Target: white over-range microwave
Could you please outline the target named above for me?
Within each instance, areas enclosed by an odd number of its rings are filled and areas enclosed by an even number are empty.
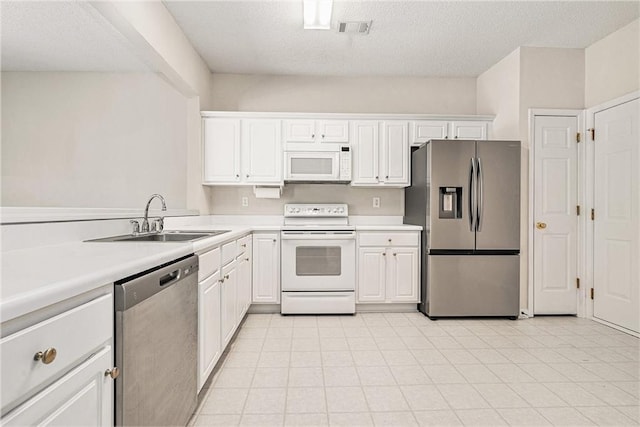
[[[346,183],[351,181],[351,151],[348,145],[339,146],[337,150],[325,151],[285,151],[285,181],[292,182],[339,182]]]

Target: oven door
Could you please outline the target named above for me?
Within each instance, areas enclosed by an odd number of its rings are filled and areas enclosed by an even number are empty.
[[[282,262],[281,279],[282,291],[355,291],[355,233],[351,231],[283,231],[281,235],[282,241]]]
[[[287,151],[285,154],[285,181],[338,181],[340,177],[339,172],[339,152],[293,152]]]

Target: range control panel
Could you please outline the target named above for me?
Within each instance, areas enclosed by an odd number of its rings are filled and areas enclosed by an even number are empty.
[[[284,208],[284,217],[348,217],[348,204],[286,204]]]

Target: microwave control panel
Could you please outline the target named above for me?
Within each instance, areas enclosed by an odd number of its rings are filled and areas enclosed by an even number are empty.
[[[349,146],[341,146],[340,151],[340,166],[339,179],[342,181],[351,181],[351,152]]]

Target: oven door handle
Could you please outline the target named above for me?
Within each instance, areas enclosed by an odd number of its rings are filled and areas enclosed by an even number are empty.
[[[281,232],[281,240],[351,240],[355,239],[355,232],[334,234],[307,233],[293,233]]]

